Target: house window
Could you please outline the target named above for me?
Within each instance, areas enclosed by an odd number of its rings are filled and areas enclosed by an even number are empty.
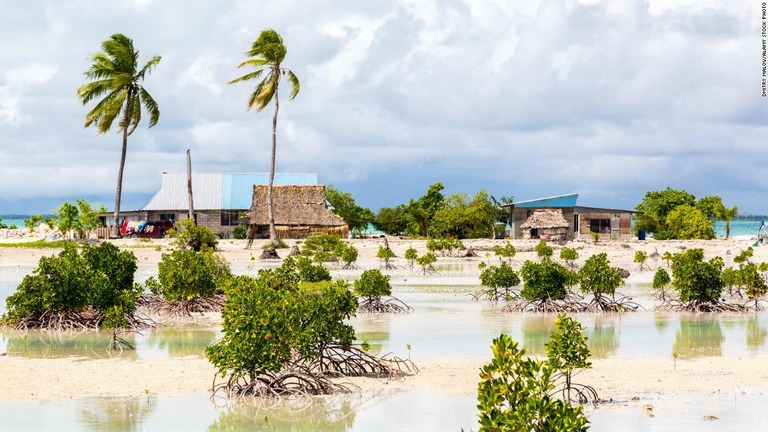
[[[236,211],[221,211],[221,226],[237,226],[239,222],[237,222],[240,217],[240,212]]]
[[[595,233],[610,234],[611,228],[610,219],[590,219],[590,231]]]
[[[176,214],[174,213],[163,213],[159,214],[159,220],[165,220],[173,222],[177,221],[176,220]]]

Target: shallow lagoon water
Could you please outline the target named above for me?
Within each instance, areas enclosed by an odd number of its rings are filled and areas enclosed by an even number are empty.
[[[9,430],[234,430],[322,430],[326,431],[441,430],[477,429],[475,396],[443,394],[416,386],[408,391],[363,393],[347,397],[321,399],[300,410],[277,408],[266,411],[244,406],[222,408],[211,402],[208,394],[148,395],[136,398],[98,398],[34,401],[7,401],[0,403],[0,414]],[[411,314],[356,317],[351,320],[360,341],[367,340],[375,351],[410,357],[416,361],[447,357],[490,358],[490,341],[504,331],[520,342],[530,353],[543,354],[555,315],[502,313],[495,304],[473,301],[468,294],[477,289],[472,278],[451,275],[462,273],[461,265],[440,268],[439,285],[428,285],[429,279],[405,275],[393,277],[395,295],[416,309]],[[736,357],[767,353],[768,319],[764,314],[682,314],[642,311],[622,314],[579,314],[575,316],[586,327],[592,354],[598,358],[632,358],[680,356],[678,361],[713,356]],[[768,421],[760,414],[768,399],[765,394],[748,392],[736,394],[690,394],[671,398],[649,395],[656,417],[647,417],[638,401],[589,410],[592,431],[669,431],[690,428],[697,430],[768,430]],[[107,333],[59,334],[44,332],[16,332],[7,330],[0,332],[0,350],[10,356],[103,358],[110,355],[96,344],[107,337]],[[220,330],[217,326],[189,325],[157,328],[127,337],[137,348],[120,354],[127,359],[203,355],[205,347],[219,337]],[[31,267],[0,266],[0,301],[2,305]],[[649,285],[638,283],[621,288],[623,292],[646,306],[652,304]],[[137,281],[152,275],[152,266],[140,264]],[[237,273],[256,272],[245,264]],[[704,421],[706,415],[718,416],[718,421]]]

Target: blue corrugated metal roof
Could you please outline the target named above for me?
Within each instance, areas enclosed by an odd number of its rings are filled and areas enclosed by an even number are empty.
[[[575,207],[578,196],[578,194],[569,194],[565,195],[523,201],[512,203],[517,208],[560,208]]]
[[[205,210],[228,209],[238,210],[250,208],[253,194],[253,186],[268,184],[269,177],[268,173],[192,173],[194,204],[196,209]],[[188,206],[186,173],[163,173],[162,184],[161,188],[141,210],[183,210]],[[318,173],[275,173],[274,185],[318,185]]]

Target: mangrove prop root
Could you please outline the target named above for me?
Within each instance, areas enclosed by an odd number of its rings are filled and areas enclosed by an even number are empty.
[[[21,320],[12,327],[17,330],[27,330],[34,329],[60,331],[82,331],[97,330],[101,329],[105,316],[100,312],[90,309],[79,312],[73,311],[65,312],[43,311],[45,312],[31,314]],[[154,327],[154,322],[148,318],[132,314],[126,314],[125,317],[127,324],[124,328],[130,330],[137,330],[150,327]]]
[[[677,299],[669,299],[668,301],[656,306],[653,310],[676,312],[742,312],[748,309],[746,306],[738,303],[730,303],[721,301],[707,302],[694,301],[688,302],[683,302]],[[748,302],[754,304],[754,301]]]
[[[480,290],[469,294],[474,301],[485,300],[494,302],[503,301],[519,300],[520,296],[518,292],[514,290],[506,288],[492,288]]]
[[[267,373],[259,375],[252,379],[245,375],[231,375],[226,379],[217,380],[221,377],[217,374],[214,380],[212,391],[214,396],[221,391],[229,397],[240,396],[282,397],[324,395],[336,393],[348,393],[357,388],[349,383],[339,383],[322,374],[315,374],[305,368],[299,368],[294,365],[277,373]]]
[[[353,346],[333,345],[325,346],[321,351],[322,356],[309,362],[302,360],[298,361],[312,371],[333,376],[359,376],[394,379],[399,379],[418,372],[416,365],[408,359],[402,359],[388,355],[378,357],[368,352]]]
[[[161,296],[150,295],[146,296],[142,296],[141,306],[151,313],[159,315],[167,315],[181,317],[185,317],[190,316],[194,313],[202,314],[208,312],[220,312],[223,308],[225,297],[224,293],[215,293],[210,297],[204,298],[196,295],[192,300],[186,301],[170,301],[166,300]]]
[[[395,297],[365,297],[359,304],[358,311],[362,313],[398,313],[409,312],[414,309]]]

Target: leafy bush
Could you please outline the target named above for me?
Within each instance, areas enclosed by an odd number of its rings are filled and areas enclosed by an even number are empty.
[[[510,288],[514,287],[520,284],[520,279],[514,269],[503,261],[500,266],[490,266],[481,270],[480,278],[481,284],[486,287],[491,288],[488,297],[492,300],[496,300],[502,298],[499,292],[500,288],[504,290],[504,294],[503,298],[507,299],[510,297]]]
[[[536,432],[569,431],[579,432],[586,431],[589,423],[582,411],[581,405],[574,407],[567,403],[552,397],[549,393],[555,388],[552,380],[554,369],[550,364],[525,357],[525,349],[518,349],[518,343],[503,334],[493,341],[492,349],[493,355],[491,362],[482,367],[480,374],[481,380],[478,387],[478,401],[480,432],[501,431],[519,431]]]
[[[181,249],[190,248],[197,252],[206,249],[215,250],[218,243],[217,235],[208,227],[196,225],[192,219],[184,219],[175,223],[174,228],[176,230],[175,241],[176,246]]]
[[[412,266],[414,262],[418,257],[417,250],[411,246],[405,251],[404,258],[409,261],[410,265]]]
[[[587,343],[587,338],[584,334],[584,328],[581,324],[565,314],[558,314],[555,323],[555,329],[546,345],[546,351],[549,364],[556,370],[561,371],[565,379],[563,392],[567,401],[571,401],[572,378],[576,369],[592,368],[589,361],[590,353]]]
[[[339,248],[342,243],[339,236],[331,234],[315,234],[307,238],[302,249],[302,255],[312,258],[316,262],[320,262],[335,261],[338,257]]]
[[[258,393],[260,382],[269,387],[276,375],[286,367],[294,352],[307,362],[319,357],[324,346],[331,343],[349,347],[354,339],[354,328],[344,323],[357,309],[357,302],[344,281],[314,285],[323,292],[313,292],[299,289],[299,277],[294,266],[289,262],[286,266],[272,270],[261,270],[258,280],[244,275],[230,278],[225,286],[226,300],[223,312],[222,339],[206,348],[206,356],[218,370],[220,375],[229,377],[228,382],[235,387],[239,381],[247,383],[234,391],[246,394]],[[271,386],[267,392],[281,390]]]
[[[530,301],[538,301],[561,300],[565,298],[567,294],[567,286],[571,283],[572,277],[570,270],[546,257],[540,262],[526,261],[519,272],[525,286],[521,291],[521,297]]]
[[[432,264],[437,261],[437,257],[433,253],[429,252],[420,257],[416,259],[417,264],[421,266],[423,271],[425,272],[430,269],[432,269]]]
[[[563,247],[560,252],[560,259],[566,262],[569,268],[573,268],[576,267],[574,261],[580,257],[576,249],[568,247]]]
[[[233,229],[232,234],[234,239],[245,239],[247,238],[248,226],[246,225],[239,225]]]
[[[337,251],[339,257],[345,268],[351,268],[357,259],[359,254],[357,248],[349,244],[342,242]]]
[[[504,246],[498,245],[494,245],[493,250],[495,255],[501,258],[505,258],[510,261],[516,254],[516,250],[513,244],[506,242]]]
[[[296,267],[299,273],[299,275],[302,281],[314,283],[314,282],[329,281],[332,279],[329,270],[323,266],[318,264],[318,265],[313,264],[309,258],[301,256],[296,259]],[[285,260],[293,260],[290,257]]]
[[[365,270],[362,274],[361,277],[354,282],[354,293],[359,296],[371,298],[391,295],[391,290],[390,277],[381,273],[381,271],[377,269],[373,269],[369,270]]]
[[[756,309],[758,308],[758,302],[768,291],[768,286],[766,283],[765,277],[759,272],[757,264],[749,262],[747,262],[740,265],[738,272],[738,278],[741,284],[744,288],[747,295],[747,298],[754,301]]]
[[[609,295],[613,296],[617,287],[621,286],[624,282],[616,268],[610,266],[606,253],[599,253],[588,258],[579,272],[579,278],[581,285],[581,291],[587,293],[591,293],[597,298],[603,295]]]
[[[271,241],[264,244],[262,247],[263,250],[272,249],[284,249],[288,248],[288,246],[283,239],[277,239],[277,244]]]
[[[455,250],[460,250],[465,248],[462,242],[458,238],[452,237],[447,237],[443,238],[431,238],[427,240],[426,245],[427,250],[431,252],[440,252],[441,255],[446,256],[451,256]]]
[[[721,277],[722,265],[722,259],[714,258],[708,262],[704,260],[703,250],[697,248],[688,250],[672,255],[672,273],[673,277],[672,286],[678,291],[681,302],[715,302],[720,299],[724,285]]]
[[[15,293],[7,298],[7,312],[4,318],[9,325],[16,325],[31,317],[41,318],[44,314],[57,315],[77,314],[92,308],[96,315],[96,326],[113,328],[129,324],[124,315],[133,315],[142,288],[132,283],[137,266],[137,260],[132,252],[122,252],[111,243],[103,243],[98,246],[84,245],[81,254],[74,245],[66,245],[58,255],[41,257],[37,266],[30,275],[25,276]],[[85,317],[72,316],[68,318],[69,324],[38,322],[43,327],[64,325],[68,328],[90,325]],[[105,315],[110,311],[108,320],[104,321]]]
[[[666,294],[664,290],[670,283],[671,279],[669,273],[663,268],[659,268],[654,275],[652,286],[654,290],[660,291],[660,297],[662,301],[666,301]]]
[[[166,301],[192,301],[195,297],[206,298],[212,296],[223,282],[225,278],[231,276],[228,265],[225,260],[211,250],[198,253],[190,249],[172,251],[170,254],[163,254],[161,260],[158,264],[158,273],[159,283],[152,276],[148,279],[146,285],[154,295],[161,295]]]
[[[554,251],[552,247],[548,245],[545,240],[541,240],[534,248],[539,258],[551,257]]]

